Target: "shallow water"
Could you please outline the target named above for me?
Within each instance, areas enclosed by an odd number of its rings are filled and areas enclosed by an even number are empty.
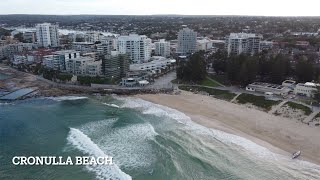
[[[0,167],[0,179],[128,179],[203,179],[320,179],[320,167],[310,163],[297,160],[292,160],[288,157],[275,154],[264,148],[244,138],[213,129],[209,129],[194,123],[186,115],[173,109],[134,98],[106,97],[67,97],[34,99],[21,101],[17,101],[13,104],[4,104],[0,106],[0,135],[1,139],[0,150],[0,162],[4,162]],[[112,156],[116,165],[112,166],[24,166],[13,166],[10,159],[16,155],[45,155],[68,156],[80,156],[84,155],[97,156],[105,155]]]

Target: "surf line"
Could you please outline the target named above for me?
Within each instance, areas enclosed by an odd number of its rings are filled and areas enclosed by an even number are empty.
[[[12,164],[18,166],[18,165],[22,166],[26,165],[35,165],[40,166],[44,165],[51,166],[49,165],[56,166],[77,165],[113,165],[113,157],[107,156],[96,157],[90,156],[77,156],[73,157],[69,156],[65,158],[61,156],[27,156],[14,156],[12,159]]]

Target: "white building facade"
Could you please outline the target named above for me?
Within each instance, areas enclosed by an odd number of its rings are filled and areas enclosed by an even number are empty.
[[[158,42],[153,43],[155,44],[155,55],[158,56],[166,57],[170,57],[170,42],[166,41],[164,40],[166,39],[162,39]]]
[[[314,83],[308,82],[304,84],[300,83],[298,83],[294,89],[294,94],[299,95],[310,97],[312,97],[315,92],[316,90],[317,92],[317,86],[319,85]]]
[[[226,40],[225,47],[227,51],[229,56],[232,54],[234,55],[238,55],[242,53],[252,54],[251,55],[261,52],[260,51],[260,42],[262,38],[262,36],[254,34],[240,33],[231,33],[230,35],[226,37]]]
[[[53,25],[49,23],[45,23],[41,24],[37,24],[36,26],[36,30],[37,42],[40,47],[57,47],[60,45],[58,29],[58,25]]]
[[[128,36],[122,36],[118,37],[118,41],[117,46],[118,44],[118,50],[120,54],[128,54],[130,58],[131,63],[141,63],[149,61],[151,57],[151,45],[152,41],[144,35],[131,34]]]

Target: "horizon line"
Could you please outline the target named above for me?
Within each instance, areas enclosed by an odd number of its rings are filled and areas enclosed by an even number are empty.
[[[4,16],[21,15],[33,15],[38,16],[36,15],[49,16],[231,16],[256,17],[320,17],[320,15],[315,16],[307,15],[285,15],[194,15],[176,14],[144,14],[146,15],[138,14],[31,14],[25,13],[27,14],[21,13],[14,13],[12,14],[0,14],[0,16]]]

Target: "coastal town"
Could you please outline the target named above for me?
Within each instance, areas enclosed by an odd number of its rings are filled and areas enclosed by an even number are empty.
[[[238,130],[230,133],[241,134],[246,131],[249,135],[275,145],[288,152],[295,151],[300,144],[306,159],[316,163],[320,162],[318,154],[319,141],[313,139],[319,136],[320,121],[320,65],[320,24],[307,18],[295,18],[231,17],[229,23],[222,21],[227,17],[179,17],[179,21],[174,17],[144,17],[127,18],[125,23],[120,26],[125,17],[111,17],[108,23],[101,22],[69,23],[66,16],[60,22],[44,17],[40,23],[31,17],[22,24],[17,23],[20,16],[10,15],[10,22],[0,18],[0,101],[9,103],[23,99],[38,97],[49,97],[73,95],[103,95],[107,94],[130,95],[183,111],[200,124],[224,130],[231,127]],[[227,117],[222,121],[224,125],[213,126],[208,117]],[[191,109],[184,104],[195,103],[200,109]],[[284,26],[292,20],[301,26]],[[206,117],[196,117],[197,111],[202,111]],[[149,26],[143,25],[143,21],[157,23]],[[238,125],[231,117],[241,119]],[[217,25],[211,24],[209,20],[216,21]],[[168,26],[173,22],[177,22],[174,27]],[[216,110],[217,114],[211,113],[212,108]],[[167,18],[173,20],[166,25]],[[224,112],[230,108],[235,112]]]

